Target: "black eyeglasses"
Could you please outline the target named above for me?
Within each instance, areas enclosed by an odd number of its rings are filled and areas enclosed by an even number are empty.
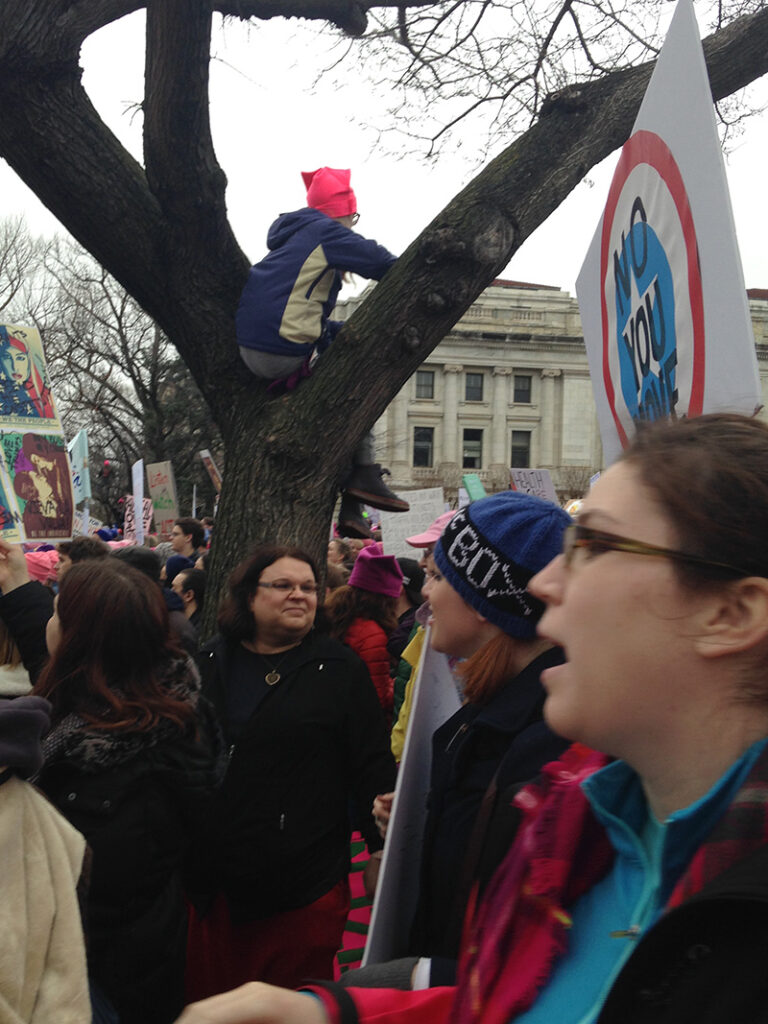
[[[286,580],[279,580],[272,582],[259,582],[255,585],[259,587],[276,590],[281,593],[289,593],[298,588],[304,595],[313,595],[319,592],[319,584],[306,582],[307,583],[296,584]]]
[[[681,551],[648,544],[614,534],[593,529],[575,522],[566,528],[563,538],[563,553],[567,567],[571,567],[576,548],[585,548],[594,554],[599,554],[611,551],[618,551],[626,553],[666,558],[675,561],[725,572],[736,577],[743,577],[755,574],[728,564],[709,560]]]

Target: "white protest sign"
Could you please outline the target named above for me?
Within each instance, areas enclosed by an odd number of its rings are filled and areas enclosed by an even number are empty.
[[[558,500],[551,475],[547,469],[519,469],[511,468],[510,473],[510,488],[514,490],[558,504]]]
[[[73,533],[77,534],[92,535],[104,525],[102,521],[92,516],[86,516],[85,511],[76,511],[74,516]]]
[[[125,540],[132,540],[138,544],[143,542],[138,540],[139,531],[136,523],[134,495],[125,495],[124,502],[124,525],[123,536]],[[151,498],[144,498],[142,505],[142,522],[141,527],[142,537],[150,532],[153,513],[153,507]]]
[[[143,459],[139,459],[132,466],[132,485],[134,504],[134,508],[143,508],[144,500],[144,466]],[[134,527],[135,531],[136,543],[140,545],[144,542],[144,522],[143,517],[135,517]]]
[[[411,712],[387,834],[368,936],[362,964],[379,963],[405,954],[418,898],[422,844],[431,769],[432,734],[461,707],[458,691],[446,656],[430,649],[428,628],[415,684]]]
[[[612,462],[631,439],[638,421],[668,416],[696,416],[703,412],[732,411],[752,415],[762,402],[748,305],[708,77],[691,0],[679,1],[630,138],[622,150],[603,215],[576,284],[606,463]]]
[[[428,488],[406,492],[406,497],[410,505],[410,511],[405,513],[381,512],[381,528],[384,553],[398,557],[414,557],[414,549],[406,543],[406,538],[423,533],[433,521],[446,511],[443,488]]]

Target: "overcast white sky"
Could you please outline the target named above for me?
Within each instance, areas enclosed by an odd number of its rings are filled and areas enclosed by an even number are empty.
[[[232,225],[248,257],[255,262],[264,254],[267,227],[278,213],[304,206],[305,196],[299,172],[325,165],[351,168],[361,216],[359,231],[399,253],[473,175],[468,162],[445,154],[435,167],[414,156],[395,158],[372,154],[371,138],[354,126],[355,112],[383,110],[383,96],[369,95],[359,80],[336,92],[327,86],[312,87],[314,60],[307,41],[288,36],[285,25],[277,20],[253,31],[234,23],[218,31],[211,73],[212,124],[217,155],[229,178],[228,205]],[[516,254],[503,276],[563,287],[575,294],[575,280],[603,207],[616,159],[615,154],[598,167]],[[84,82],[96,107],[124,144],[140,157],[140,117],[130,111],[142,99],[144,13],[134,14],[103,30],[87,42],[83,52]],[[747,287],[768,287],[767,209],[768,113],[753,117],[727,159],[727,170]],[[24,213],[33,231],[48,234],[63,229],[6,165],[0,160],[0,215]],[[753,87],[754,102],[768,102],[768,81]],[[473,152],[473,139],[463,138],[463,152]]]

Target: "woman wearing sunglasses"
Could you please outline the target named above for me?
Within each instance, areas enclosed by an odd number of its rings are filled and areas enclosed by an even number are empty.
[[[214,812],[207,823],[197,866],[188,966],[188,991],[195,996],[211,994],[255,978],[296,986],[305,978],[330,978],[349,908],[348,869],[351,806],[355,807],[373,850],[382,846],[368,811],[376,794],[391,787],[395,772],[383,713],[364,663],[344,645],[313,631],[318,604],[317,572],[311,557],[296,547],[260,547],[233,571],[219,617],[220,635],[203,649],[200,658],[204,692],[215,704],[230,752],[229,766]]]
[[[564,648],[567,661],[544,672],[546,721],[576,744],[515,798],[524,822],[467,928],[457,988],[407,993],[346,989],[341,998],[320,988],[310,997],[252,985],[200,1009],[189,1008],[182,1021],[289,1021],[466,1022],[489,1024],[577,1024],[751,1024],[766,1017],[765,959],[768,952],[768,537],[768,427],[756,421],[732,415],[713,415],[645,429],[620,461],[603,475],[585,501],[578,528],[566,540],[566,551],[535,577],[528,588],[547,605],[539,632]]]

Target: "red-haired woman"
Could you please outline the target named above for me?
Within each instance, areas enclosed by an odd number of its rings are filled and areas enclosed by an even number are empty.
[[[160,591],[146,576],[114,559],[75,564],[64,579],[45,635],[50,655],[34,690],[52,704],[52,728],[43,742],[44,765],[36,781],[51,801],[88,840],[93,856],[86,912],[90,977],[116,1007],[121,1024],[168,1024],[182,1005],[187,915],[182,893],[181,866],[193,824],[217,781],[217,733],[199,693],[199,677],[191,661],[170,640],[166,607]]]

